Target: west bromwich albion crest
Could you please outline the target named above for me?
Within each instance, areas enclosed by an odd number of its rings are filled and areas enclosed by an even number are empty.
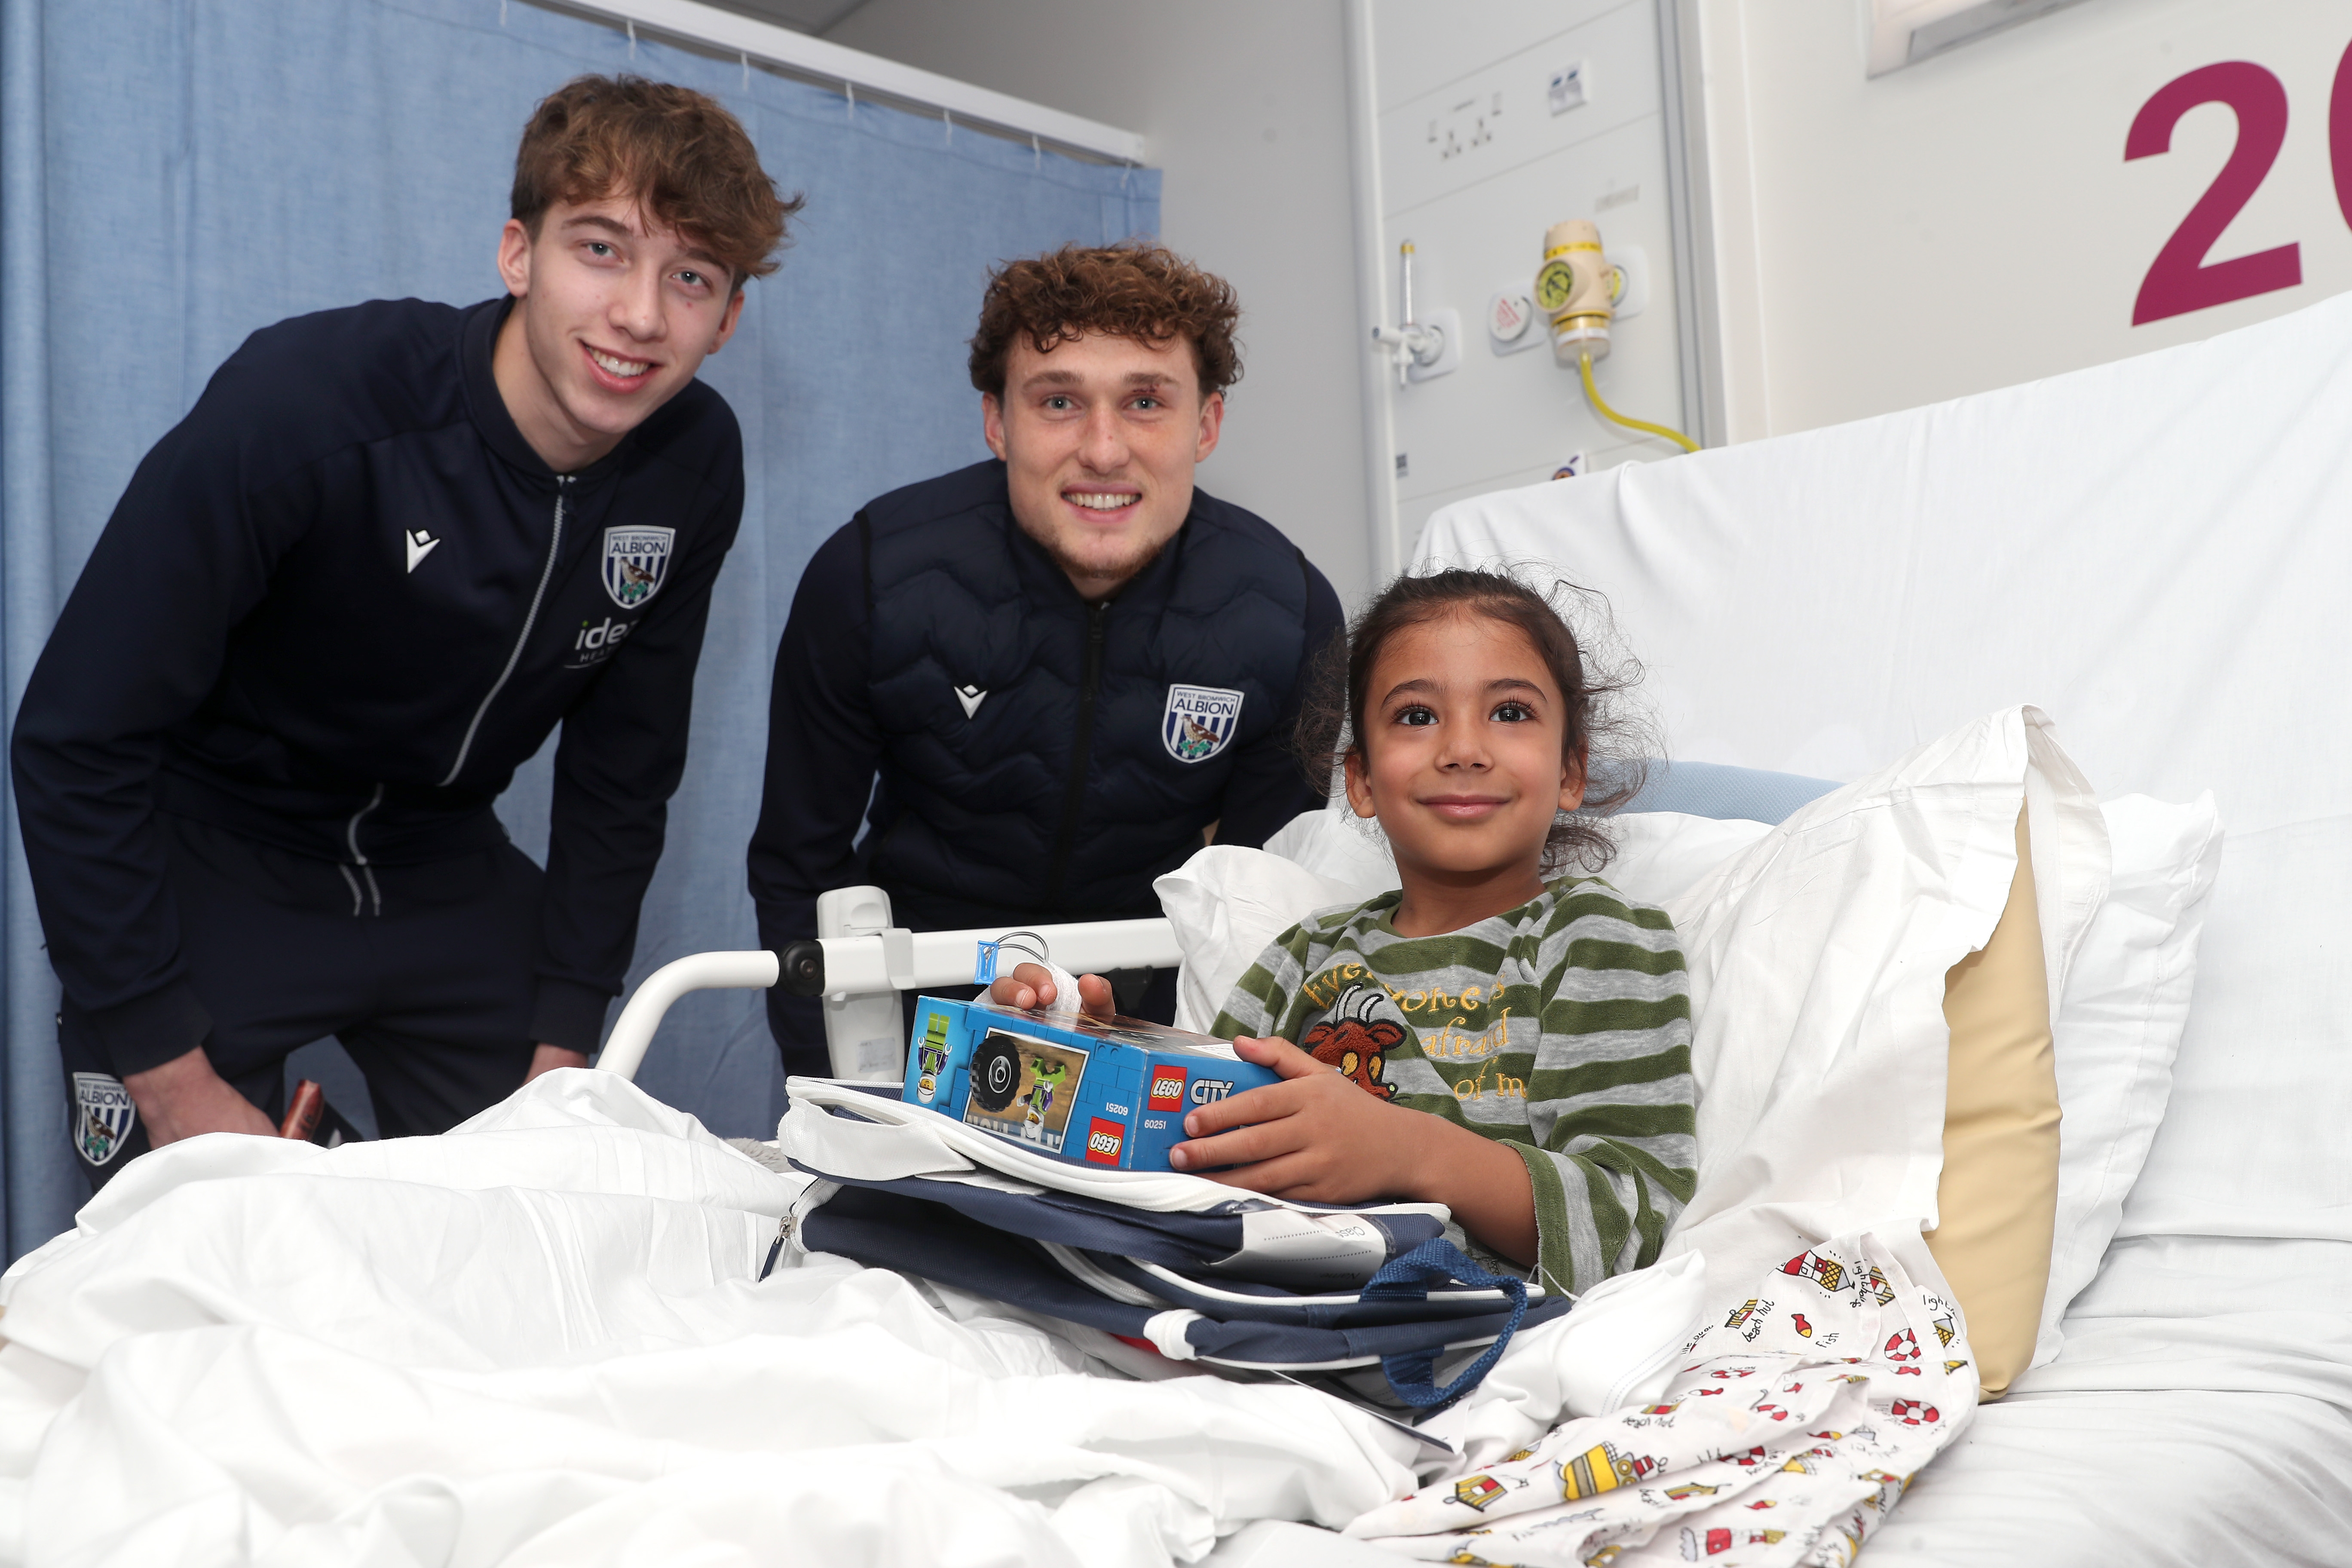
[[[1170,754],[1181,763],[1192,763],[1208,760],[1224,748],[1235,732],[1244,694],[1232,689],[1171,684],[1163,722],[1163,743]]]
[[[675,530],[658,527],[615,527],[605,530],[602,568],[604,584],[614,602],[624,610],[640,609],[660,589],[673,549]]]
[[[104,1166],[119,1152],[136,1121],[135,1108],[125,1086],[110,1075],[76,1071],[74,1078],[72,1142],[81,1157],[93,1166]]]

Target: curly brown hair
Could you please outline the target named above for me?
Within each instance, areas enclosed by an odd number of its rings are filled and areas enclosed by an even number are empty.
[[[1242,314],[1232,286],[1156,244],[1129,243],[1108,247],[1066,246],[1047,255],[1003,263],[991,275],[969,359],[971,381],[978,391],[1003,397],[1011,345],[1024,336],[1041,355],[1066,341],[1097,332],[1158,347],[1182,337],[1192,344],[1202,398],[1229,389],[1242,375],[1240,347],[1233,334]]]
[[[1572,864],[1597,872],[1607,865],[1616,847],[1600,820],[1630,804],[1647,780],[1646,759],[1662,754],[1654,723],[1625,699],[1641,681],[1642,667],[1627,656],[1600,668],[1559,607],[1559,601],[1580,602],[1590,622],[1607,622],[1607,605],[1598,594],[1560,580],[1545,591],[1509,570],[1452,569],[1398,577],[1318,657],[1298,723],[1295,744],[1318,789],[1323,788],[1349,752],[1362,750],[1374,668],[1385,644],[1410,627],[1451,616],[1481,616],[1510,626],[1525,636],[1551,675],[1564,700],[1562,757],[1585,781],[1586,795],[1579,811],[1559,813],[1543,848],[1542,871],[1549,876]]]
[[[540,102],[523,132],[517,157],[509,212],[536,238],[541,219],[554,203],[582,204],[624,193],[634,194],[653,223],[678,233],[730,269],[733,289],[777,269],[772,253],[786,243],[787,220],[805,205],[803,196],[781,197],[738,120],[713,99],[682,87],[626,75],[615,78],[589,75],[574,79]]]

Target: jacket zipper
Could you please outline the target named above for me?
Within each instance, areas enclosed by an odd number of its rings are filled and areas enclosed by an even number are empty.
[[[382,804],[385,785],[380,782],[374,787],[369,802],[352,816],[347,824],[346,837],[353,860],[365,882],[374,915],[381,917],[381,895],[370,864],[359,843],[359,831],[362,820]],[[354,903],[353,914],[356,918],[361,912],[360,889],[348,868],[344,868],[345,880],[352,885]]]
[[[1095,708],[1101,674],[1108,603],[1089,605],[1087,637],[1071,767],[1043,907],[1049,910],[1058,909],[1074,848],[1090,753]]]
[[[566,494],[574,476],[558,476],[558,489],[549,547],[541,577],[520,631],[502,671],[469,721],[455,763],[437,787],[448,787],[464,767],[479,726],[488,709],[514,672],[533,629],[555,565],[562,537]]]

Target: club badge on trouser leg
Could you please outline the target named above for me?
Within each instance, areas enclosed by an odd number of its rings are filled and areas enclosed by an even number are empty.
[[[136,1123],[136,1109],[125,1086],[110,1074],[77,1071],[72,1074],[73,1094],[69,1131],[76,1152],[90,1166],[100,1169],[110,1163],[129,1139]]]

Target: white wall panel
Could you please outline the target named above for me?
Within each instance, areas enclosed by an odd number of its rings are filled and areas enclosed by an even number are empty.
[[[1394,391],[1399,447],[1408,458],[1408,474],[1398,481],[1401,523],[1410,536],[1440,490],[1538,468],[1547,476],[1565,456],[1642,441],[1643,457],[1664,458],[1677,449],[1607,425],[1589,409],[1578,375],[1557,365],[1548,345],[1498,357],[1482,327],[1485,301],[1496,286],[1517,279],[1523,287],[1539,265],[1547,224],[1570,216],[1594,216],[1603,195],[1638,192],[1634,199],[1596,213],[1606,246],[1642,247],[1651,273],[1651,302],[1638,317],[1614,323],[1611,356],[1596,369],[1604,395],[1619,411],[1672,424],[1680,405],[1678,342],[1671,297],[1675,284],[1664,196],[1664,153],[1654,115],[1591,141],[1572,155],[1543,159],[1388,219],[1390,240],[1413,239],[1417,247],[1417,292],[1423,302],[1459,306],[1468,332],[1459,372]]]
[[[1595,219],[1607,247],[1640,246],[1648,262],[1651,300],[1643,313],[1614,327],[1611,356],[1597,368],[1603,395],[1622,413],[1675,426],[1684,408],[1656,0],[1578,5],[1449,5],[1435,0],[1375,0],[1372,34],[1380,89],[1381,207],[1391,315],[1397,303],[1396,247],[1414,242],[1418,313],[1446,306],[1460,310],[1465,332],[1460,370],[1392,390],[1398,526],[1407,551],[1431,510],[1465,494],[1544,480],[1572,453],[1593,466],[1675,456],[1676,447],[1608,425],[1590,409],[1576,373],[1558,367],[1547,346],[1496,356],[1483,327],[1486,300],[1501,285],[1532,281],[1549,225],[1575,216]],[[1552,72],[1573,63],[1585,66],[1589,101],[1554,115],[1546,96]],[[1483,123],[1484,138],[1466,145],[1462,128]]]
[[[1381,46],[1376,67],[1378,108],[1383,112],[1437,86],[1455,80],[1511,56],[1525,47],[1628,5],[1642,9],[1645,0],[1476,0],[1467,5],[1432,0],[1382,0],[1378,9]]]
[[[2352,36],[2352,5],[2315,0],[2089,0],[1870,80],[1856,0],[1696,0],[1706,84],[1705,103],[1729,433],[1735,440],[1803,429],[1999,387],[2210,335],[2305,305],[2352,285],[2352,227],[2337,202],[2328,135],[2330,97]],[[2230,159],[2240,132],[2231,108],[2210,102],[2179,120],[2168,153],[2126,162],[2126,139],[2139,109],[2168,81],[2222,61],[2247,61],[2277,79],[2289,108],[2279,155],[2209,252],[2212,262],[2295,243],[2302,283],[2134,327],[2134,300],[2154,258]]]
[[[1637,0],[1465,75],[1407,98],[1380,115],[1384,210],[1392,222],[1439,196],[1458,193],[1661,113],[1656,20],[1651,5]],[[1589,61],[1591,101],[1555,115],[1547,105],[1547,82],[1555,68]],[[1376,34],[1376,47],[1384,56],[1392,49],[1384,29]],[[1487,140],[1469,145],[1472,126]]]

